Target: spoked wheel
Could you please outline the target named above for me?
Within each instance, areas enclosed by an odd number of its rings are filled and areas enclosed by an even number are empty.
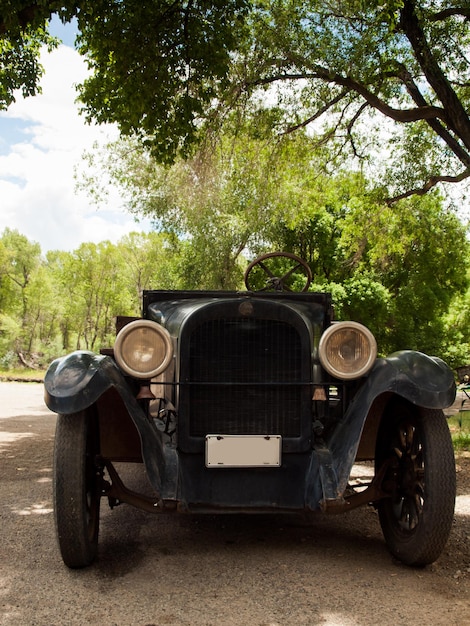
[[[376,457],[376,474],[385,462],[388,466],[382,487],[390,496],[379,501],[377,505],[381,526],[388,549],[399,560],[409,565],[422,566],[432,563],[439,557],[449,537],[454,513],[456,486],[455,461],[450,433],[443,411],[416,407],[401,399],[394,402],[388,409],[382,420],[378,435]]]
[[[74,414],[58,415],[54,452],[54,507],[56,526],[60,550],[64,563],[71,568],[79,568],[91,564],[96,557],[98,542],[100,502],[102,478],[102,468],[97,467],[96,460],[98,449],[98,434],[96,421],[90,411],[82,411]]]
[[[245,283],[247,290],[252,291],[291,291],[289,292],[307,291],[312,279],[311,269],[305,261],[292,253],[274,252],[260,256],[249,264],[245,273]]]

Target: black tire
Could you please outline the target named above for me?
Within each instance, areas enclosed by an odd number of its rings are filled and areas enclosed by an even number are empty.
[[[388,548],[392,555],[404,563],[413,566],[424,566],[433,562],[439,557],[448,539],[453,521],[456,490],[455,460],[450,433],[443,411],[416,407],[402,399],[397,399],[390,404],[383,417],[377,440],[376,461],[376,472],[385,463],[389,464],[383,484],[384,490],[392,496],[379,501],[377,505],[382,530]]]
[[[93,562],[97,554],[102,471],[96,464],[96,457],[98,450],[98,436],[96,422],[90,411],[82,411],[74,414],[59,415],[57,420],[54,453],[53,495],[55,519],[58,541],[64,563],[71,568],[85,567]]]

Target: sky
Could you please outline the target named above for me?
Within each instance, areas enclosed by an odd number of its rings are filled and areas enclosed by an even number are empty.
[[[31,241],[38,242],[44,253],[50,250],[74,251],[81,243],[108,240],[115,242],[128,233],[134,231],[150,230],[149,222],[136,223],[133,217],[125,211],[116,192],[111,190],[106,206],[95,206],[85,191],[76,191],[76,168],[83,169],[82,154],[93,149],[94,142],[103,143],[118,136],[114,127],[89,126],[78,112],[74,85],[86,78],[86,64],[72,46],[75,36],[73,24],[63,28],[60,22],[55,22],[51,31],[64,39],[64,44],[50,54],[45,52],[41,59],[46,71],[41,81],[42,94],[24,99],[20,94],[7,111],[0,111],[0,236],[6,227],[17,230]]]

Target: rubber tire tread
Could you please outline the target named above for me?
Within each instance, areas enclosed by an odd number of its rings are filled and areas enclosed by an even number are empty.
[[[90,565],[96,558],[98,542],[99,518],[99,498],[95,505],[92,531],[90,534],[89,517],[87,508],[86,489],[86,456],[90,451],[91,436],[89,432],[90,421],[85,410],[77,413],[58,415],[54,447],[53,496],[55,521],[58,541],[60,550],[64,563],[71,568],[80,568]]]
[[[420,408],[405,404],[405,411],[414,411],[421,433],[425,472],[425,497],[422,516],[417,527],[409,537],[401,537],[387,506],[387,501],[379,501],[378,508],[380,521],[387,546],[392,555],[402,562],[408,565],[422,567],[433,562],[439,557],[447,542],[453,524],[456,492],[456,476],[455,459],[450,432],[445,416],[441,410]],[[395,409],[396,419],[400,417],[400,405]]]

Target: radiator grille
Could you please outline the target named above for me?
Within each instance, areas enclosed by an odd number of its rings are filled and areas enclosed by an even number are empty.
[[[285,437],[298,437],[301,432],[301,385],[302,381],[301,358],[301,342],[297,330],[287,323],[274,320],[237,318],[205,321],[191,333],[189,353],[189,386],[186,391],[190,396],[190,435],[199,437],[211,433],[236,434],[280,434]]]

